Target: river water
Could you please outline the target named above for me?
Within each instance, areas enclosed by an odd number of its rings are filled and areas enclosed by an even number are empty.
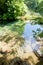
[[[36,40],[36,38],[35,39],[34,32],[36,33],[37,38],[38,38],[37,34],[39,34],[40,32],[43,32],[43,26],[39,25],[39,24],[33,24],[33,25],[29,22],[24,26],[24,32],[23,32],[23,36],[25,38],[25,43],[24,46],[23,46],[25,49],[26,52],[29,52],[29,44],[31,46],[32,49],[32,51],[36,50],[41,55],[41,51],[39,49],[40,48],[40,43]],[[35,31],[33,32],[33,31]]]
[[[40,45],[38,41],[36,39],[37,36],[38,38],[37,34],[40,34],[38,33],[43,32],[43,26],[42,26],[38,24],[32,24],[30,20],[28,20],[26,24],[23,25],[22,23],[18,22],[5,25],[4,26],[0,26],[0,39],[2,35],[3,36],[5,33],[10,31],[11,33],[11,31],[14,32],[18,32],[20,36],[24,38],[25,40],[23,46],[22,44],[22,49],[23,49],[25,53],[27,53],[35,50],[41,55],[42,53],[39,49]],[[30,46],[29,47],[29,45],[30,45]],[[19,53],[20,55],[20,52]]]

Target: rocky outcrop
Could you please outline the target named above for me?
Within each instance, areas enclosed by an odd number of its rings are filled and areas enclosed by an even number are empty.
[[[19,34],[14,34],[10,33],[10,34],[7,33],[6,35],[2,35],[2,37],[0,37],[0,65],[33,65],[37,63],[38,62],[38,58],[36,56],[33,52],[32,50],[31,52],[31,48],[29,44],[28,48],[29,52],[28,52],[23,51],[26,50],[27,47],[26,47],[23,49],[22,45],[23,47],[24,43],[24,40],[25,42],[24,38],[23,38],[19,36],[17,35]],[[9,40],[9,38],[10,38],[10,39]]]

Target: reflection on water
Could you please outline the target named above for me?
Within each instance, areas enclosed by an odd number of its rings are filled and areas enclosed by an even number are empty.
[[[41,54],[41,52],[40,52],[39,47],[40,47],[40,45],[38,41],[36,41],[35,37],[34,37],[34,32],[36,33],[39,34],[41,31],[43,31],[43,26],[40,25],[38,24],[33,25],[31,23],[28,23],[25,25],[25,27],[24,27],[24,33],[23,33],[23,36],[25,38],[25,44],[24,44],[24,47],[26,49],[27,48],[26,52],[30,50],[28,50],[29,47],[28,46],[29,46],[29,43],[31,47],[33,50],[37,50],[38,53]],[[35,31],[33,32],[33,31]]]
[[[39,47],[40,47],[40,45],[38,41],[36,41],[36,38],[34,37],[37,36],[37,34],[43,31],[43,26],[37,24],[33,25],[30,23],[31,21],[28,23],[25,24],[22,21],[21,22],[16,22],[16,23],[14,22],[14,23],[11,23],[3,26],[0,26],[0,48],[1,48],[2,53],[0,51],[1,55],[3,55],[5,57],[5,59],[3,58],[1,56],[2,60],[1,59],[0,60],[1,61],[0,64],[4,64],[5,63],[5,65],[8,65],[9,61],[11,65],[13,64],[13,65],[16,65],[16,64],[19,65],[20,64],[20,65],[30,65],[31,64],[31,65],[35,65],[35,64],[37,65],[43,62],[40,61],[40,63],[36,64],[38,61],[36,55],[33,53],[33,51],[37,51],[41,55],[42,53],[40,52]],[[15,56],[22,58],[22,59],[18,60],[15,58]],[[7,52],[6,55],[4,55],[2,54],[3,52],[6,52],[7,49]],[[26,61],[25,61],[24,60],[22,61],[22,59],[25,59]],[[4,61],[2,62],[2,60],[4,59]],[[8,53],[8,51],[10,52]],[[6,63],[6,61],[8,62]],[[4,41],[4,44],[3,41]],[[34,35],[36,35],[34,36]],[[5,43],[5,42],[7,42]],[[6,43],[8,43],[6,44]],[[3,45],[5,45],[3,46]],[[5,47],[3,48],[3,47]],[[12,50],[10,51],[10,50]],[[9,59],[7,60],[7,59]],[[28,63],[28,62],[30,62]],[[29,63],[31,63],[29,64]],[[43,34],[43,33],[42,34]],[[5,49],[4,49],[5,48]],[[10,49],[9,48],[10,48]],[[15,58],[15,59],[14,58]],[[5,60],[6,60],[6,61]],[[20,61],[21,60],[21,61]],[[12,62],[11,62],[12,61]],[[27,61],[28,61],[28,62]],[[27,64],[28,63],[28,64]]]
[[[28,40],[32,38],[33,40],[32,36],[33,38],[33,31],[36,31],[37,33],[37,29],[40,29],[40,32],[43,31],[43,27],[42,26],[37,24],[35,25],[31,25],[31,23],[27,23],[25,26],[24,32],[23,36],[24,34],[25,39],[29,39]]]
[[[33,25],[30,23],[31,21],[29,20],[30,22],[27,23],[24,25],[24,23],[22,21],[21,22],[20,21],[15,23],[8,24],[3,26],[2,28],[0,27],[0,39],[2,35],[2,40],[3,40],[3,38],[6,38],[6,39],[4,39],[6,41],[7,40],[8,41],[8,38],[11,38],[11,39],[9,39],[9,40],[12,40],[13,36],[15,36],[16,35],[19,38],[19,35],[21,37],[22,36],[25,40],[24,44],[22,45],[22,49],[24,50],[24,52],[30,52],[34,50],[37,50],[38,53],[41,54],[40,50],[39,50],[40,45],[38,41],[36,41],[36,38],[34,37],[34,34],[36,35],[37,34],[43,31],[43,26],[39,25],[39,24],[35,24],[35,25]],[[6,35],[6,33],[9,33]],[[18,41],[20,40],[21,41],[20,39]],[[13,33],[15,33],[13,34]],[[9,36],[11,36],[9,37]],[[5,36],[4,35],[5,35]],[[3,37],[4,36],[4,37]],[[7,36],[7,37],[6,36]]]

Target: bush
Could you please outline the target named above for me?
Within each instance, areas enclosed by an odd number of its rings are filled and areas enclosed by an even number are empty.
[[[2,18],[3,20],[12,19],[16,19],[20,16],[24,15],[26,12],[27,7],[26,6],[24,3],[24,0],[3,0],[5,1],[0,0],[1,5],[0,8],[0,17],[2,14],[2,17],[0,19]]]
[[[35,10],[36,6],[37,8],[37,2],[38,4],[37,0],[25,0],[25,2],[29,9],[34,10]]]
[[[43,0],[25,0],[25,2],[29,9],[35,11],[35,12],[39,12],[39,13],[43,14]]]

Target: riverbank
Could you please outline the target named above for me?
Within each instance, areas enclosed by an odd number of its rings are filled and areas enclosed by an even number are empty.
[[[32,41],[33,44],[33,40],[35,41],[35,39],[32,36],[33,33],[32,33],[32,30],[37,30],[37,28],[41,28],[42,29],[42,27],[40,25],[31,25],[31,23],[29,23],[31,20],[26,21],[26,22],[24,21],[24,22],[23,21],[19,21],[19,22],[13,22],[13,23],[10,23],[8,24],[7,25],[5,24],[5,25],[2,25],[0,26],[0,61],[1,62],[0,65],[3,63],[4,63],[4,65],[14,65],[14,63],[17,63],[18,62],[19,63],[20,62],[19,57],[21,60],[26,62],[26,65],[29,65],[30,64],[30,65],[32,64],[33,65],[37,64],[37,62],[39,62],[39,60],[38,57],[34,54],[33,49],[31,48],[31,42],[30,41]],[[18,59],[16,59],[16,62],[14,61],[15,58],[18,58]],[[25,65],[25,63],[23,63],[23,64],[21,63],[22,65],[24,64]],[[5,61],[5,59],[7,60]],[[21,22],[23,22],[21,23]],[[36,27],[38,27],[36,28]],[[29,30],[27,31],[27,30]],[[29,40],[29,39],[31,39]],[[26,41],[28,41],[26,42]],[[34,42],[34,43],[36,43]],[[4,60],[3,59],[4,58]],[[33,20],[32,20],[33,21]],[[34,28],[35,28],[35,29]],[[35,44],[36,45],[36,44]],[[33,45],[34,46],[34,45]],[[27,64],[28,63],[28,64]],[[16,65],[16,64],[15,65]]]

